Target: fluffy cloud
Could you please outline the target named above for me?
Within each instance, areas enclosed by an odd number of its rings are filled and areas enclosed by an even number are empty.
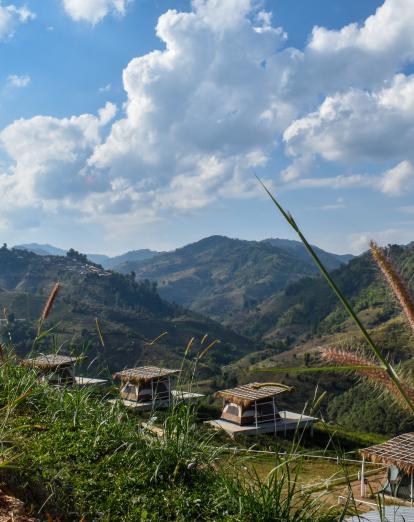
[[[380,182],[380,189],[383,193],[398,196],[414,188],[414,167],[412,163],[408,161],[403,161],[393,168],[385,172]]]
[[[87,161],[94,149],[101,141],[103,128],[115,114],[115,107],[108,103],[100,112],[99,117],[88,114],[77,117],[60,119],[43,116],[38,116],[28,120],[19,119],[0,133],[0,144],[13,163],[10,171],[0,176],[0,186],[10,197],[6,199],[18,206],[34,206],[60,200],[65,201],[70,205],[82,199],[87,191],[101,192],[107,189],[107,183],[99,174],[88,168]]]
[[[311,38],[306,50],[307,63],[305,66],[308,77],[314,82],[320,77],[324,93],[329,89],[342,90],[347,88],[351,85],[355,87],[375,87],[399,70],[404,65],[414,59],[414,34],[412,30],[412,21],[414,17],[414,3],[410,0],[386,0],[373,15],[367,18],[363,24],[352,23],[339,30],[329,30],[323,27],[315,27],[312,32]]]
[[[21,88],[27,87],[30,84],[31,80],[30,76],[26,75],[16,75],[12,74],[14,75],[9,75],[7,79],[8,82],[12,87]]]
[[[390,86],[374,92],[352,89],[345,93],[328,96],[316,111],[293,122],[283,134],[288,153],[295,156],[302,154],[318,154],[327,160],[352,162],[363,160],[383,160],[402,159],[413,151],[412,145],[414,136],[414,76],[405,76],[401,74],[394,77]]]
[[[107,15],[112,12],[122,16],[125,14],[127,4],[132,0],[63,0],[63,6],[68,15],[75,21],[85,21],[94,25],[103,19]]]
[[[254,19],[249,17],[251,6],[248,0],[206,1],[197,0],[190,13],[167,12],[158,20],[157,35],[165,44],[165,51],[155,51],[131,61],[123,73],[124,86],[128,96],[125,117],[115,122],[106,142],[96,148],[90,162],[96,169],[108,169],[111,179],[122,175],[123,180],[138,191],[148,186],[147,195],[154,193],[153,201],[156,206],[183,209],[202,206],[221,194],[243,193],[252,189],[245,178],[247,170],[266,163],[274,146],[276,136],[292,117],[293,108],[280,101],[278,86],[282,83],[283,67],[279,66],[279,57],[276,51],[283,44],[285,36],[282,30],[272,27],[268,18],[262,14]]]
[[[337,32],[316,27],[304,51],[286,47],[286,36],[282,29],[273,25],[270,14],[257,9],[255,0],[193,0],[190,12],[168,11],[159,18],[156,30],[164,48],[132,59],[122,74],[126,98],[122,113],[115,121],[114,107],[110,104],[97,116],[89,114],[61,119],[43,116],[17,121],[1,132],[0,143],[9,156],[11,164],[0,177],[0,188],[14,194],[20,205],[79,212],[83,218],[110,220],[115,213],[118,219],[156,219],[166,211],[185,212],[208,205],[217,198],[249,197],[257,193],[253,170],[269,167],[275,150],[282,154],[283,137],[285,150],[293,162],[281,174],[288,189],[327,187],[371,187],[390,195],[398,195],[411,176],[414,110],[414,77],[401,74],[401,67],[414,59],[414,45],[410,22],[414,17],[412,0],[386,0],[383,6],[361,26],[353,24]],[[128,2],[124,0],[63,0],[66,11],[75,19],[96,23],[110,12],[123,14]],[[304,172],[308,175],[317,157],[347,165],[361,161],[379,164],[378,175],[341,175],[326,178],[301,178]]]
[[[19,25],[24,23],[35,18],[35,14],[26,7],[18,7],[13,4],[5,5],[4,6],[0,0],[0,40],[5,40],[13,36],[15,31]]]

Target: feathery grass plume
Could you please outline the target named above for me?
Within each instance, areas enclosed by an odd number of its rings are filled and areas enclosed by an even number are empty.
[[[188,354],[195,339],[195,337],[192,337],[189,341],[185,350],[184,357],[187,357]]]
[[[407,289],[405,284],[400,276],[396,271],[392,264],[385,254],[384,249],[380,248],[374,241],[370,241],[370,246],[371,254],[383,275],[386,281],[393,292],[401,307],[414,334],[414,302]]]
[[[202,346],[206,340],[208,336],[207,332],[202,338],[200,344]]]
[[[329,286],[336,295],[354,323],[358,328],[360,332],[365,339],[376,358],[387,373],[389,377],[394,383],[399,392],[406,402],[407,406],[414,415],[414,402],[406,393],[402,382],[394,367],[391,365],[373,339],[348,300],[335,282],[318,256],[315,250],[307,240],[291,214],[285,210],[262,181],[257,177],[261,185],[283,217],[297,234]]]
[[[59,282],[57,282],[52,289],[46,302],[39,320],[38,328],[37,337],[39,337],[43,324],[49,315],[56,299],[61,286]]]
[[[159,340],[163,337],[168,334],[168,331],[166,331],[164,332],[151,341],[146,343],[146,344],[150,346],[153,345]]]
[[[218,340],[214,340],[199,354],[198,359],[202,359],[208,352],[209,350],[215,346],[215,345],[220,343],[222,341]]]
[[[4,344],[0,343],[0,363],[4,363],[4,350],[3,345]]]
[[[104,339],[102,334],[102,330],[101,330],[99,321],[97,317],[96,316],[95,321],[96,327],[99,339],[101,344],[103,348],[105,348],[105,344]]]
[[[362,377],[369,385],[377,386],[380,391],[386,390],[392,396],[393,396],[402,407],[411,411],[407,406],[406,400],[388,374],[385,369],[380,367],[370,358],[359,352],[336,348],[327,348],[322,351],[322,357],[326,360],[337,365],[342,365],[351,368],[355,368],[352,372]],[[414,388],[400,377],[400,383],[403,388],[406,395],[414,402]]]
[[[59,282],[56,282],[54,286],[50,293],[47,301],[42,312],[41,317],[42,323],[46,320],[50,313],[59,291],[61,286]]]

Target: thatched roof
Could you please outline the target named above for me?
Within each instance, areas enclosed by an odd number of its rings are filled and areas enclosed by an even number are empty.
[[[373,462],[380,463],[387,465],[394,465],[409,474],[414,471],[414,433],[410,432],[393,438],[384,443],[376,445],[360,450],[361,454]]]
[[[264,399],[271,398],[281,393],[293,391],[293,388],[279,383],[251,383],[239,386],[235,388],[219,391],[215,395],[215,397],[219,397],[232,402],[246,407],[253,403]]]
[[[37,357],[29,359],[23,360],[22,363],[25,366],[29,366],[45,370],[58,368],[58,367],[71,365],[76,364],[77,358],[68,356],[53,354],[47,355],[41,355]]]
[[[178,374],[180,370],[169,369],[156,367],[152,366],[144,366],[140,367],[128,369],[115,373],[113,376],[114,379],[119,379],[124,382],[129,382],[133,384],[143,382],[147,382],[151,380]]]

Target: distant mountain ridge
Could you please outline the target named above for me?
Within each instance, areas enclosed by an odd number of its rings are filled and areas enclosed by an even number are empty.
[[[146,279],[157,281],[160,295],[168,301],[174,301],[186,307],[210,317],[227,325],[243,323],[243,318],[260,307],[262,302],[290,284],[304,276],[313,276],[317,274],[317,270],[310,257],[299,242],[275,239],[256,241],[239,240],[217,235],[209,237],[170,252],[165,252],[145,261],[130,261],[114,268],[123,273],[135,272],[137,279]],[[354,256],[333,254],[317,249],[330,270],[340,267]]]
[[[103,254],[85,254],[92,262],[100,264],[106,269],[114,269],[116,266],[129,261],[143,261],[159,254],[158,252],[147,249],[141,249],[129,251],[123,254],[111,257]],[[59,256],[65,256],[67,251],[49,244],[28,243],[28,244],[15,245],[14,248],[16,249],[29,251],[42,256],[52,255]]]
[[[275,238],[269,238],[262,241],[272,245],[273,246],[290,251],[302,256],[308,260],[309,260],[309,254],[302,242],[294,240]],[[332,264],[335,264],[336,259],[339,263],[338,265],[347,263],[356,256],[349,254],[336,254],[328,252],[314,245],[313,246],[314,249],[322,261],[322,262],[326,263],[329,268],[332,268]]]

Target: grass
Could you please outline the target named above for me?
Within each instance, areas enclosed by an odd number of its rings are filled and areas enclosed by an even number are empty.
[[[236,473],[230,474],[220,464],[227,446],[215,439],[215,434],[203,429],[195,421],[196,410],[188,405],[176,405],[163,416],[164,434],[160,438],[141,428],[140,418],[118,405],[111,405],[104,394],[100,396],[95,391],[73,387],[55,388],[39,382],[34,372],[17,365],[13,355],[9,354],[0,368],[0,404],[3,414],[0,430],[0,439],[12,441],[7,457],[14,466],[2,472],[2,480],[23,499],[42,520],[52,516],[63,521],[80,520],[124,521],[161,520],[287,521],[338,521],[338,513],[329,511],[326,505],[301,492],[299,485],[301,460],[288,455],[270,470],[258,473],[252,468],[246,469],[243,456],[232,461]]]

